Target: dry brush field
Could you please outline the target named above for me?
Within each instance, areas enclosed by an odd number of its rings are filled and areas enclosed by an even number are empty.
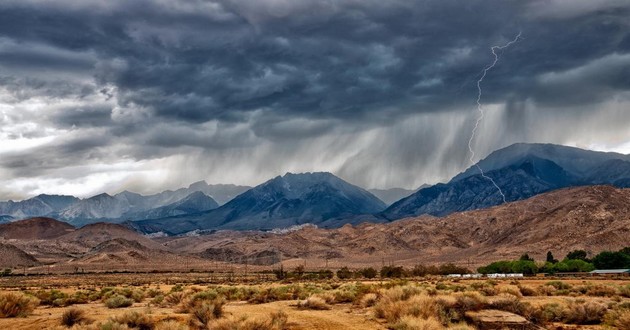
[[[586,278],[582,279],[461,280],[432,277],[403,280],[377,280],[341,281],[336,279],[308,281],[273,281],[263,276],[235,279],[222,278],[207,274],[103,274],[93,275],[0,278],[0,326],[4,329],[263,329],[462,329],[630,329],[630,280],[621,280]]]

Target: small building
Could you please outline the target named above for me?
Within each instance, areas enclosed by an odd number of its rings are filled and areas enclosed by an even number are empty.
[[[630,276],[630,269],[605,269],[603,270],[595,270],[590,272],[591,277],[592,276],[607,276],[611,277],[626,276]]]

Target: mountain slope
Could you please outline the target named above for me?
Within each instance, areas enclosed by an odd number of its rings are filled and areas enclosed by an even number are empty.
[[[72,224],[79,225],[90,223],[103,219],[118,219],[132,208],[128,200],[124,199],[120,199],[105,193],[103,193],[80,201],[63,210],[59,213],[58,217],[67,221]]]
[[[148,211],[134,213],[125,215],[125,218],[136,220],[151,219],[185,215],[198,213],[211,210],[219,207],[218,203],[209,196],[200,191],[192,193],[183,199],[171,204],[164,206],[148,210]]]
[[[325,221],[358,215],[379,212],[385,208],[385,204],[373,195],[361,188],[352,185],[340,179],[329,173],[319,173],[287,174],[283,176],[279,176],[245,192],[226,204],[216,209],[197,216],[176,217],[156,220],[150,220],[136,222],[129,224],[142,232],[154,232],[163,231],[172,234],[179,234],[197,229],[236,229],[240,230],[281,228],[304,223],[321,223]]]
[[[526,252],[538,260],[544,260],[547,251],[552,251],[555,256],[563,256],[570,251],[580,249],[588,251],[591,256],[605,250],[618,250],[630,244],[630,189],[618,189],[608,186],[590,186],[562,189],[542,194],[531,198],[486,209],[457,213],[441,218],[426,216],[379,224],[367,223],[356,226],[347,225],[337,229],[324,229],[311,226],[281,234],[253,232],[218,232],[207,236],[174,238],[169,244],[174,250],[202,254],[211,252],[216,258],[249,255],[254,251],[274,251],[282,254],[282,260],[288,263],[294,257],[300,265],[307,259],[309,265],[325,265],[328,258],[336,265],[347,265],[361,267],[368,265],[379,266],[383,260],[409,266],[419,263],[441,263],[452,262],[462,265],[478,266],[501,259],[517,258]],[[263,257],[259,260],[249,257],[248,263],[263,262],[269,257]]]
[[[50,195],[45,195],[43,194],[29,199],[17,202],[12,201],[4,202],[0,202],[0,215],[7,219],[22,219],[31,217],[44,216],[60,211],[78,201],[79,199],[72,196]]]
[[[562,146],[544,144],[516,144],[493,153],[479,163],[487,176],[493,179],[505,196],[506,201],[521,200],[548,191],[566,187],[600,184],[613,184],[619,187],[627,187],[630,183],[630,156],[620,154],[597,152]],[[443,216],[454,212],[486,208],[503,203],[503,196],[490,180],[481,176],[477,167],[472,167],[446,183],[425,188],[393,204],[380,215],[390,220],[425,214]]]
[[[6,244],[0,243],[0,264],[3,268],[20,267],[33,266],[41,264],[37,259],[20,249],[10,244]]]
[[[0,237],[7,239],[31,239],[35,240],[56,238],[75,230],[75,228],[67,223],[50,218],[33,218],[0,225]]]

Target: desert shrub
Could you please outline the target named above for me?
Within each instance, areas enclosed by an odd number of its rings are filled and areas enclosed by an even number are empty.
[[[619,294],[623,297],[630,298],[630,285],[627,285],[619,287]]]
[[[152,298],[154,298],[159,295],[164,295],[162,291],[158,289],[148,289],[150,290],[146,291],[146,296]]]
[[[133,300],[125,297],[121,295],[115,295],[105,300],[105,305],[109,308],[111,309],[116,308],[122,308],[131,306],[134,302]]]
[[[538,290],[539,294],[543,296],[551,296],[555,294],[557,290],[556,287],[548,285],[543,285],[538,288]]]
[[[511,287],[505,287],[500,289],[500,292],[504,294],[508,294],[514,296],[518,298],[522,298],[523,296],[521,293],[519,288],[517,287],[513,287],[509,286]]]
[[[168,306],[174,306],[180,304],[184,298],[186,296],[184,292],[180,291],[173,291],[165,296],[164,297],[164,303]]]
[[[192,327],[205,329],[208,325],[210,321],[220,318],[223,314],[223,306],[225,301],[222,299],[216,299],[211,301],[203,300],[199,303],[191,307],[189,311],[190,315],[189,325]]]
[[[607,306],[601,303],[593,301],[583,302],[579,302],[571,301],[568,306],[566,314],[564,318],[564,322],[570,324],[597,324],[601,323],[608,309]]]
[[[281,311],[273,312],[267,317],[250,318],[246,316],[243,316],[239,318],[231,317],[226,318],[214,321],[210,324],[209,329],[216,330],[283,330],[287,329],[287,314]]]
[[[443,325],[437,319],[433,318],[424,319],[416,317],[406,315],[394,322],[389,325],[389,328],[395,330],[440,330],[444,329]]]
[[[438,317],[440,313],[440,307],[434,298],[426,295],[416,295],[404,300],[381,299],[374,307],[374,312],[376,317],[384,319],[391,324],[395,323],[404,316],[411,316],[425,319],[431,317]]]
[[[40,300],[40,304],[45,305],[56,306],[61,307],[66,305],[66,301],[68,297],[68,295],[60,291],[56,290],[50,290],[48,291],[44,290],[40,290],[36,292],[35,291],[34,296]]]
[[[0,293],[0,318],[25,317],[31,313],[39,304],[39,300],[34,297],[25,295],[21,293],[8,292],[4,293]]]
[[[143,313],[135,312],[129,312],[114,318],[111,320],[117,323],[126,325],[131,328],[142,330],[153,330],[155,326],[155,323],[152,318],[147,315]]]
[[[509,295],[502,295],[501,297],[490,302],[489,307],[493,309],[497,309],[521,315],[526,316],[529,311],[530,306],[526,303],[522,302],[519,298]]]
[[[151,305],[161,305],[165,302],[164,301],[165,296],[160,294],[152,298],[150,302]]]
[[[544,284],[546,286],[551,286],[555,288],[557,290],[566,290],[571,289],[571,285],[561,281],[550,281]]]
[[[77,308],[70,308],[65,310],[61,318],[61,324],[68,327],[72,327],[76,324],[87,323],[90,321],[85,315],[85,311]]]
[[[614,287],[606,285],[600,284],[596,284],[598,285],[593,285],[587,286],[586,294],[590,296],[605,297],[611,297],[616,295],[620,292]]]
[[[208,291],[198,292],[188,296],[181,300],[180,306],[180,310],[184,312],[190,312],[195,306],[199,304],[203,301],[210,301],[218,305],[224,305],[223,297],[218,295],[216,291],[210,290]]]
[[[331,292],[324,292],[316,294],[314,296],[321,298],[328,304],[333,304],[336,302],[335,298],[335,294]]]
[[[621,311],[620,311],[616,317],[613,322],[613,326],[615,326],[619,329],[630,329],[630,309],[626,309]]]
[[[363,296],[360,301],[360,305],[363,307],[371,307],[375,305],[378,300],[378,295],[374,293],[368,293]]]
[[[466,292],[468,293],[459,294],[455,295],[456,306],[459,310],[463,312],[470,311],[477,311],[483,309],[488,303],[487,299],[479,293],[475,292]]]
[[[288,316],[285,311],[280,310],[279,311],[271,312],[270,315],[271,325],[272,323],[272,328],[276,330],[284,330],[288,328]]]
[[[249,302],[254,303],[265,303],[269,302],[285,300],[304,299],[314,293],[322,291],[316,287],[312,286],[308,286],[304,287],[296,285],[290,285],[288,286],[283,286],[266,288],[255,293],[249,300]]]
[[[190,328],[189,327],[175,320],[165,320],[167,321],[162,321],[156,324],[154,330],[187,330]]]
[[[93,330],[127,330],[131,329],[125,324],[122,324],[111,320],[103,324],[101,324]]]
[[[542,322],[560,322],[564,319],[567,312],[566,307],[560,304],[556,303],[549,303],[543,305],[539,307],[540,309],[540,317]]]
[[[323,310],[329,310],[331,307],[326,302],[323,298],[316,296],[312,296],[304,300],[298,302],[297,306],[301,309]]]
[[[522,296],[537,296],[538,294],[537,290],[534,287],[528,286],[519,285],[518,288]]]
[[[176,292],[180,292],[184,291],[184,289],[182,285],[181,284],[177,284],[173,286],[170,291],[172,293]]]

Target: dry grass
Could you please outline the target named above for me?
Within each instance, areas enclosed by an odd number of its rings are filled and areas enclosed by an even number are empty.
[[[123,308],[128,307],[133,305],[134,301],[134,300],[125,297],[121,295],[115,295],[105,300],[105,306],[106,306],[111,309],[118,308]]]
[[[600,324],[608,310],[608,307],[602,303],[594,301],[580,302],[573,301],[569,303],[566,314],[563,320],[565,323],[574,324],[580,324],[584,325],[591,324]]]
[[[218,320],[209,324],[209,329],[214,330],[284,330],[288,329],[287,324],[288,319],[287,314],[281,311],[276,312],[272,312],[269,316],[252,318],[245,316],[239,318],[231,317]]]
[[[402,317],[395,322],[390,325],[389,328],[395,330],[443,330],[444,326],[437,319],[433,318],[424,319],[412,316],[407,315]]]
[[[615,326],[619,329],[625,330],[630,329],[630,309],[623,310],[625,311],[620,312],[617,319],[614,323]]]
[[[374,306],[377,302],[379,298],[377,294],[373,293],[368,293],[362,297],[359,304],[363,307],[365,308]]]
[[[327,303],[325,299],[318,296],[312,296],[304,300],[298,302],[297,307],[301,309],[322,310],[327,310],[331,309],[331,306]]]
[[[205,300],[201,301],[195,305],[190,308],[189,313],[190,313],[189,324],[193,329],[204,329],[208,327],[211,321],[218,319],[223,315],[224,300],[217,299],[211,301]]]
[[[119,316],[112,319],[113,322],[126,325],[131,328],[142,330],[153,330],[155,326],[154,320],[149,316],[144,313],[134,312],[129,312]]]
[[[154,330],[188,330],[189,328],[188,326],[179,322],[175,320],[166,320],[168,321],[163,321],[156,324]]]
[[[7,293],[0,293],[0,318],[25,317],[33,312],[33,311],[39,304],[39,299],[19,293],[9,292]]]
[[[85,311],[81,309],[72,307],[64,311],[61,318],[61,324],[67,327],[72,327],[76,324],[82,324],[91,323],[91,320],[85,315]]]

